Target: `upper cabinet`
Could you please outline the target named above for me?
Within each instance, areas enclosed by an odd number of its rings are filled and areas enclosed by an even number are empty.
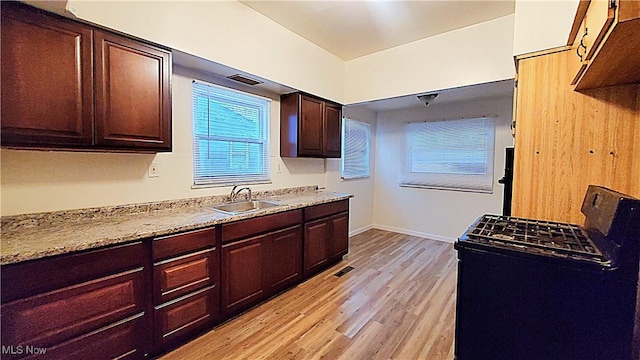
[[[1,137],[2,146],[26,148],[148,152],[171,151],[171,96],[170,91],[171,51],[16,3],[2,1],[1,62],[2,122]]]
[[[573,46],[575,55],[572,67],[575,67],[575,75],[571,84],[575,86],[575,90],[580,90],[635,83],[640,83],[640,36],[640,2],[632,0],[581,0],[576,15],[569,38],[568,44]]]
[[[96,145],[107,148],[132,148],[166,150],[171,150],[171,104],[170,91],[171,53],[153,46],[102,31],[96,31],[94,36],[96,113],[95,114]]]
[[[281,95],[281,130],[280,153],[282,157],[304,157],[337,158],[341,157],[341,130],[342,108],[339,104],[301,93]]]

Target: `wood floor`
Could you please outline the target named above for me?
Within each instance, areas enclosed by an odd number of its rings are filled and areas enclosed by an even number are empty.
[[[350,253],[348,258],[326,271],[257,307],[217,327],[213,330],[166,355],[162,359],[428,359],[452,359],[455,315],[456,257],[452,244],[378,230],[370,230],[350,239]],[[347,265],[356,268],[342,277],[332,275]]]

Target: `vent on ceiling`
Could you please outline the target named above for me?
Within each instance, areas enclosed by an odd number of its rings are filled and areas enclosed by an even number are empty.
[[[263,83],[262,81],[256,80],[245,76],[240,74],[236,74],[226,77],[229,79],[239,82],[252,86]]]

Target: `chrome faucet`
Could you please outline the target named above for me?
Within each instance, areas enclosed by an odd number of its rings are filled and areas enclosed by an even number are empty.
[[[247,190],[248,194],[247,199],[247,201],[252,201],[252,193],[250,188],[248,187],[241,188],[237,190],[238,186],[237,184],[236,187],[235,185],[231,191],[230,198],[231,203],[232,202],[236,202],[237,197],[243,190]]]

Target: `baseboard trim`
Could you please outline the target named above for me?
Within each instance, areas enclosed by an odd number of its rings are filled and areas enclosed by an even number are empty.
[[[377,224],[373,224],[371,228],[394,232],[408,235],[421,237],[444,242],[450,243],[454,243],[457,239],[440,235],[421,232],[400,228]]]
[[[369,225],[362,227],[349,232],[349,237],[351,237],[359,234],[374,228],[373,225]]]

